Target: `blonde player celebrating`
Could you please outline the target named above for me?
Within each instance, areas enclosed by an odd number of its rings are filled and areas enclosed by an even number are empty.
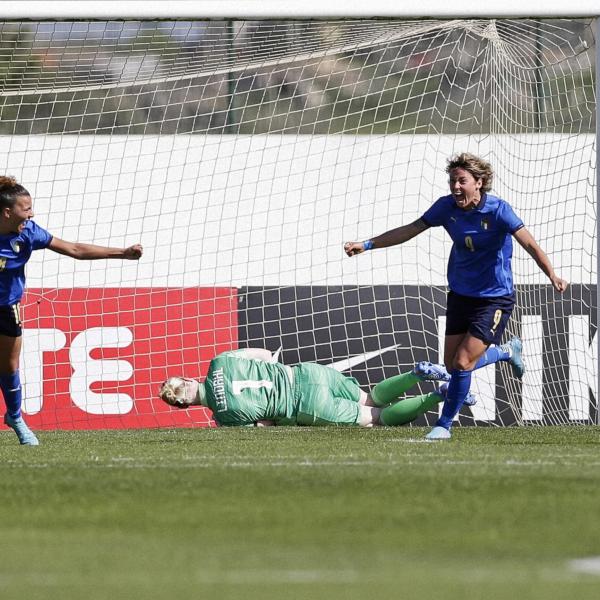
[[[5,424],[13,429],[22,445],[38,446],[39,441],[23,420],[21,412],[22,397],[19,370],[19,361],[22,342],[22,325],[20,315],[20,303],[25,287],[25,266],[34,250],[48,248],[60,254],[83,260],[106,259],[110,258],[139,260],[143,251],[142,246],[138,244],[125,248],[110,248],[90,244],[67,242],[53,236],[33,221],[32,198],[28,191],[12,177],[0,176],[0,385],[6,405]]]
[[[217,424],[222,426],[317,425],[360,425],[366,427],[377,425],[397,426],[412,421],[444,400],[447,385],[443,384],[436,392],[398,400],[400,396],[418,383],[424,381],[445,381],[450,378],[443,366],[425,362],[418,363],[413,371],[389,378],[376,385],[368,394],[360,388],[355,378],[345,376],[331,368],[313,363],[301,363],[293,367],[282,365],[267,349],[243,349],[219,354],[210,363],[206,379],[203,383],[183,377],[171,377],[164,382],[158,396],[169,405],[179,408],[202,406],[210,409]],[[472,405],[476,401],[470,395],[466,402]]]

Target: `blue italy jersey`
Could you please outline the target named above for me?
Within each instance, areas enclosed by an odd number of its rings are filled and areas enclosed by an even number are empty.
[[[470,210],[465,210],[458,208],[452,195],[441,197],[423,214],[422,219],[428,226],[443,226],[449,234],[453,242],[447,270],[449,289],[458,294],[474,297],[495,297],[512,295],[514,291],[511,263],[512,253],[512,234],[524,226],[507,202],[490,194],[484,194],[477,208]]]
[[[24,229],[19,233],[0,235],[0,305],[11,305],[21,301],[25,285],[25,266],[34,250],[46,248],[52,240],[51,234],[30,220],[25,223]]]

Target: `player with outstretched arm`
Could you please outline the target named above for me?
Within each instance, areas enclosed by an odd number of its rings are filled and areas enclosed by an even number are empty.
[[[447,269],[449,290],[447,302],[444,362],[451,376],[447,395],[439,421],[426,438],[434,440],[449,439],[452,421],[469,393],[472,370],[501,360],[510,360],[515,376],[521,378],[524,371],[521,355],[521,341],[515,337],[507,344],[498,346],[515,303],[515,293],[511,263],[512,251],[512,236],[530,254],[558,292],[564,292],[568,284],[555,273],[550,261],[508,203],[491,194],[493,171],[488,161],[469,153],[461,153],[448,160],[446,172],[449,176],[450,194],[439,198],[417,221],[391,230],[363,242],[347,242],[344,247],[346,254],[352,256],[368,250],[388,247],[404,243],[431,227],[443,226],[453,241]]]
[[[22,326],[20,314],[20,302],[25,288],[25,266],[34,250],[47,248],[61,254],[82,260],[106,259],[111,258],[137,260],[142,256],[142,245],[136,244],[127,248],[113,248],[74,242],[68,242],[55,237],[33,221],[32,198],[28,191],[12,177],[0,176],[0,385],[6,405],[4,423],[15,431],[22,445],[38,445],[39,441],[23,420],[21,412],[22,396],[19,369],[19,362],[22,343]]]
[[[205,406],[212,411],[215,422],[220,426],[317,425],[360,425],[366,427],[377,425],[397,426],[407,423],[435,407],[444,399],[447,387],[445,383],[436,391],[422,395],[400,399],[398,398],[420,381],[445,381],[450,378],[444,367],[426,362],[418,363],[413,371],[389,378],[376,385],[369,394],[360,388],[356,379],[344,375],[329,367],[313,363],[301,363],[293,367],[282,365],[270,351],[260,348],[251,348],[220,353],[210,362],[205,382],[178,376],[167,379],[159,391],[159,397],[171,406],[184,409],[193,406]],[[476,400],[470,395],[466,403],[473,405]]]

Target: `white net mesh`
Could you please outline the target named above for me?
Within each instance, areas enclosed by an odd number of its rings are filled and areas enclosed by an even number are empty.
[[[440,360],[449,240],[442,230],[430,230],[404,246],[347,259],[342,252],[343,241],[366,238],[418,218],[446,189],[445,158],[460,150],[485,156],[495,168],[494,192],[510,202],[571,288],[557,297],[533,261],[518,247],[513,262],[519,302],[508,330],[523,337],[528,370],[521,384],[504,365],[477,371],[473,384],[480,403],[460,416],[461,424],[587,423],[596,421],[596,302],[593,32],[587,20],[353,21],[291,22],[13,22],[0,24],[0,156],[6,173],[14,175],[33,195],[37,222],[59,238],[121,247],[140,241],[146,252],[140,263],[103,262],[77,263],[47,251],[35,253],[28,267],[23,365],[29,423],[40,428],[207,425],[210,416],[203,410],[175,412],[153,398],[166,375],[204,376],[209,359],[217,352],[239,346],[280,347],[286,364],[304,361],[343,365],[366,388],[422,359]],[[419,424],[436,420],[431,412]]]

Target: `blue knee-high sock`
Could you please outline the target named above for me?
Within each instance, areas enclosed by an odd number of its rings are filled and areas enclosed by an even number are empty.
[[[475,365],[473,369],[475,370],[496,362],[509,360],[510,354],[507,350],[503,350],[501,346],[490,346],[485,352],[479,359]]]
[[[450,430],[452,425],[453,419],[459,411],[470,389],[472,371],[452,370],[446,399],[443,406],[441,415],[436,424]]]
[[[19,370],[11,374],[4,374],[0,375],[0,388],[4,396],[7,412],[12,418],[19,418],[21,415],[21,411],[22,397]]]

